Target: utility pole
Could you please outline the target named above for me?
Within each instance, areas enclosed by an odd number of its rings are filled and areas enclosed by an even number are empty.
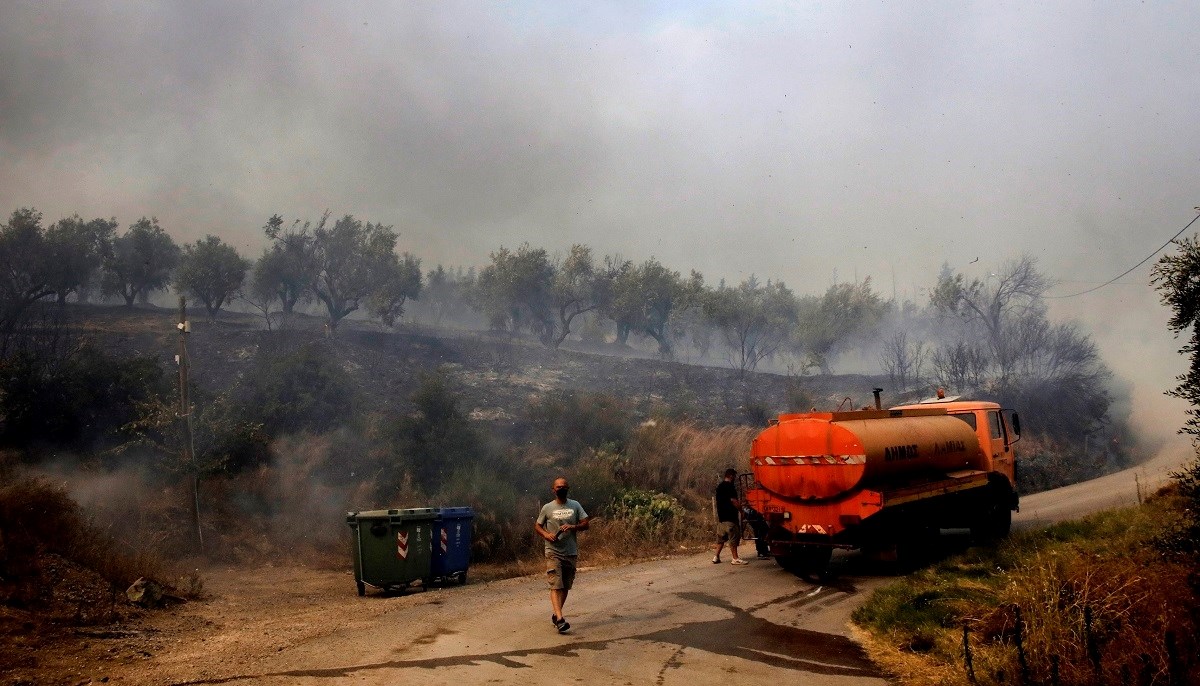
[[[193,502],[193,516],[199,551],[203,552],[204,543],[201,525],[199,498],[199,473],[194,468],[193,440],[191,422],[191,410],[188,387],[188,358],[185,338],[190,331],[190,325],[186,316],[186,300],[184,296],[179,297],[179,320],[177,327],[179,334],[179,351],[176,357],[179,375],[179,415],[181,419],[182,437],[182,462],[190,477]]]

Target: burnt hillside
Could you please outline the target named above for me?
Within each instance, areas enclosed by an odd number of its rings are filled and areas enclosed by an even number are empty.
[[[807,408],[833,409],[849,395],[858,406],[871,401],[870,388],[881,385],[880,378],[852,375],[792,377],[752,372],[739,379],[738,371],[622,355],[619,348],[599,351],[553,350],[531,341],[471,332],[404,327],[388,330],[367,322],[345,321],[334,337],[326,337],[322,318],[298,316],[287,330],[268,333],[262,329],[261,319],[247,314],[229,313],[212,323],[200,313],[192,313],[188,346],[193,382],[210,392],[232,388],[263,356],[319,341],[329,348],[372,409],[405,414],[422,374],[441,369],[473,420],[503,423],[519,416],[531,398],[563,390],[601,392],[628,400],[644,417],[659,412],[688,417],[707,425],[757,424],[779,412]],[[168,308],[70,305],[69,323],[74,335],[88,338],[115,355],[156,355],[169,375],[175,370],[177,311]]]

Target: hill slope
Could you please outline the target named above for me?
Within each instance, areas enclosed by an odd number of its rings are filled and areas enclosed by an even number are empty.
[[[188,345],[193,381],[210,391],[228,388],[250,369],[264,346],[292,347],[319,340],[326,344],[371,405],[386,412],[406,412],[421,375],[441,368],[474,420],[503,422],[520,415],[531,398],[562,390],[601,392],[632,401],[642,415],[662,410],[685,415],[706,424],[758,424],[780,412],[811,407],[832,409],[850,395],[858,406],[871,401],[870,389],[880,384],[880,378],[854,375],[793,377],[753,372],[740,379],[738,371],[623,355],[619,349],[597,352],[547,348],[525,340],[471,332],[406,328],[384,330],[367,322],[345,321],[334,337],[325,336],[321,319],[298,316],[290,330],[268,334],[257,317],[233,312],[212,323],[202,316],[193,319]],[[152,307],[128,308],[84,305],[71,307],[72,327],[118,355],[156,355],[168,371],[175,369],[174,358],[178,348],[177,311]]]

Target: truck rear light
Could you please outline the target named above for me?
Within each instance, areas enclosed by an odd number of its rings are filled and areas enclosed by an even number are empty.
[[[791,520],[791,512],[789,511],[784,511],[783,514],[783,518],[786,522]]]

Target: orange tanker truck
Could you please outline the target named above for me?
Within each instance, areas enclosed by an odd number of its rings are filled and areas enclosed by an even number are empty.
[[[858,548],[885,559],[896,559],[912,543],[927,539],[941,528],[970,528],[974,537],[989,539],[1008,535],[1012,511],[1018,508],[1013,445],[1019,438],[1019,417],[995,403],[940,397],[916,404],[880,409],[880,389],[875,389],[875,409],[838,412],[815,412],[781,415],[757,436],[751,447],[751,468],[755,483],[745,491],[746,502],[764,516],[769,529],[771,555],[785,568],[800,574],[824,572],[834,548]]]

